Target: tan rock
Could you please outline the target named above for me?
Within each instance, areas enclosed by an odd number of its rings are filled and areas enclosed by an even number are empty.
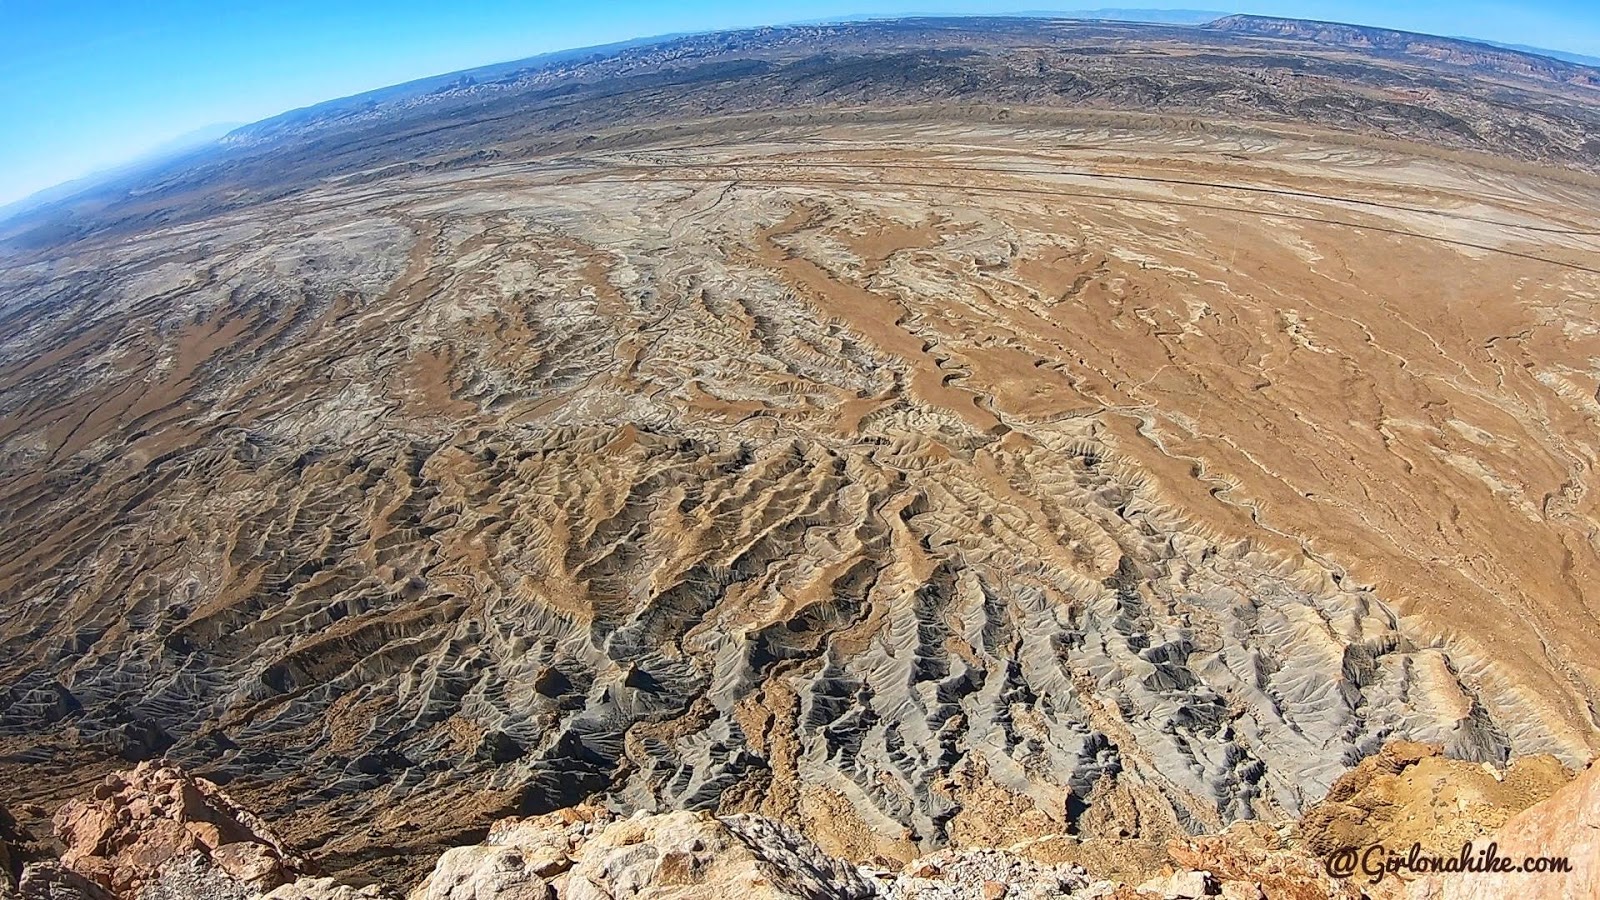
[[[228,877],[262,891],[286,883],[294,872],[303,871],[307,864],[276,837],[264,823],[211,782],[190,776],[175,767],[143,762],[132,771],[108,775],[87,798],[67,802],[57,812],[53,821],[56,836],[62,845],[61,866],[119,894],[130,895],[158,879],[164,867],[198,852],[207,865],[214,865]]]
[[[260,885],[281,881],[284,870],[281,861],[266,845],[246,841],[226,844],[215,848],[211,854],[212,862],[234,880]]]
[[[1337,880],[1328,876],[1321,860],[1304,850],[1290,844],[1272,828],[1260,822],[1238,823],[1220,834],[1175,841],[1169,845],[1169,853],[1177,864],[1189,869],[1206,872],[1223,884],[1231,882],[1244,882],[1260,886],[1260,892],[1270,900],[1361,900],[1360,886],[1349,880]]]
[[[912,864],[909,873],[912,877],[929,879],[941,877],[942,871],[941,867],[937,862],[930,860],[922,860]]]
[[[1440,747],[1406,741],[1391,742],[1337,779],[1323,800],[1305,812],[1299,830],[1304,845],[1313,856],[1324,857],[1343,848],[1372,846],[1407,847],[1416,842],[1429,852],[1454,852],[1464,843],[1488,835],[1514,815],[1546,797],[1571,780],[1572,774],[1553,757],[1542,755],[1519,758],[1503,771],[1482,764],[1447,758]]]
[[[370,886],[357,888],[342,884],[332,878],[323,877],[317,878],[302,877],[289,884],[283,885],[266,894],[261,900],[385,900],[393,895],[381,886]]]
[[[222,837],[220,829],[215,825],[209,822],[188,822],[186,827],[190,835],[194,837],[199,843],[209,849],[214,850],[222,844]]]
[[[1140,886],[1138,890],[1184,900],[1197,900],[1217,893],[1217,884],[1214,878],[1207,872],[1191,870],[1182,870],[1150,880]]]
[[[557,895],[547,881],[529,869],[520,850],[516,848],[478,845],[452,849],[441,856],[428,880],[409,895],[412,900],[550,900]]]
[[[17,892],[20,897],[29,900],[36,898],[43,900],[117,900],[112,894],[95,882],[54,862],[41,861],[27,864],[22,870]]]
[[[1564,857],[1570,865],[1570,872],[1473,872],[1422,877],[1407,886],[1412,900],[1497,900],[1515,898],[1530,900],[1589,900],[1600,896],[1600,769],[1593,763],[1586,771],[1556,793],[1511,818],[1493,836],[1496,856],[1520,867],[1532,858]],[[1474,844],[1475,854],[1490,846],[1488,841]]]
[[[533,848],[525,854],[525,860],[527,867],[538,876],[548,879],[568,871],[573,865],[570,855],[554,846],[546,845]]]
[[[412,900],[536,900],[558,896],[563,900],[602,900],[615,897],[695,900],[865,898],[876,895],[874,887],[853,867],[825,857],[798,834],[767,820],[742,816],[719,819],[708,814],[681,812],[617,820],[603,812],[563,813],[507,822],[493,827],[487,844],[451,850],[442,855],[430,876],[409,895]],[[582,829],[599,826],[591,836]]]
[[[1224,900],[1265,900],[1266,896],[1259,884],[1252,882],[1232,880],[1223,882],[1220,886],[1220,897]]]
[[[601,840],[613,846],[626,846],[638,843],[646,838],[644,826],[637,821],[631,820],[625,820],[610,827],[602,835]]]

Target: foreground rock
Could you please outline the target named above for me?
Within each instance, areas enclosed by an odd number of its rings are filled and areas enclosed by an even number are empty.
[[[892,880],[879,882],[883,888],[882,896],[895,900],[919,898],[948,898],[952,900],[1035,900],[1071,896],[1100,896],[1117,886],[1108,881],[1093,882],[1084,868],[1068,864],[1046,865],[1013,851],[996,850],[944,851],[913,862]]]
[[[663,898],[692,896],[701,900],[744,898],[800,898],[804,900],[876,897],[876,886],[852,866],[826,856],[793,830],[756,816],[736,816],[719,819],[708,814],[684,812],[619,818],[598,807],[582,806],[535,818],[496,825],[485,844],[451,850],[442,855],[431,876],[410,894],[410,900],[538,900],[598,900],[618,896]]]
[[[1498,855],[1521,864],[1530,857],[1565,857],[1572,865],[1571,872],[1517,872],[1475,873],[1425,877],[1414,882],[1408,887],[1411,900],[1494,900],[1511,897],[1571,900],[1600,897],[1600,767],[1592,765],[1587,771],[1549,798],[1514,816],[1493,835]]]
[[[42,854],[35,836],[4,807],[0,807],[0,900],[113,900],[109,894],[97,885],[77,874],[64,869],[57,861]]]
[[[1433,747],[1397,742],[1357,766],[1295,827],[1245,821],[1216,834],[1172,840],[1165,850],[1165,867],[1153,876],[1106,878],[1107,869],[1080,866],[1064,846],[1069,836],[1020,842],[1006,849],[945,849],[902,865],[859,865],[825,853],[810,837],[767,817],[688,812],[622,814],[587,803],[538,816],[505,819],[492,826],[483,842],[449,849],[409,892],[395,885],[354,886],[310,873],[311,864],[218,786],[168,765],[148,764],[106,777],[87,798],[65,803],[53,819],[62,854],[57,860],[0,808],[0,900],[647,900],[1191,900],[1485,900],[1498,897],[1587,898],[1600,896],[1600,882],[1587,862],[1600,856],[1600,772],[1593,768],[1575,780],[1541,760],[1522,760],[1502,771],[1445,758]],[[1328,848],[1416,839],[1434,854],[1462,836],[1482,846],[1495,839],[1503,857],[1562,855],[1575,862],[1569,875],[1440,877],[1332,878],[1324,868]],[[1534,804],[1522,802],[1555,781],[1570,781]],[[1479,775],[1504,788],[1504,796],[1473,781]],[[1438,827],[1455,810],[1450,829]],[[1463,797],[1489,797],[1475,806]]]
[[[1550,755],[1522,757],[1503,768],[1448,758],[1439,747],[1407,741],[1395,741],[1361,762],[1334,782],[1326,797],[1303,815],[1299,828],[1301,842],[1311,854],[1321,857],[1343,848],[1372,846],[1405,847],[1415,842],[1431,850],[1449,850],[1492,834],[1513,816],[1550,797],[1573,779],[1573,773]]]
[[[1221,834],[1177,842],[1170,848],[1173,861],[1186,868],[1162,882],[1147,883],[1141,887],[1159,892],[1164,896],[1199,897],[1215,894],[1240,900],[1361,900],[1364,896],[1358,884],[1329,877],[1320,859],[1288,842],[1274,830],[1259,823],[1239,823]],[[1196,892],[1199,882],[1195,876],[1202,873],[1212,879],[1206,890]]]
[[[945,850],[915,860],[897,872],[870,866],[855,866],[826,856],[803,836],[781,824],[756,816],[717,817],[705,812],[619,817],[597,807],[583,806],[495,827],[485,843],[445,852],[429,878],[409,895],[408,900],[605,900],[613,897],[794,900],[1043,900],[1049,898],[1175,900],[1216,896],[1265,900],[1360,899],[1363,895],[1331,881],[1307,853],[1271,843],[1249,828],[1175,848],[1185,868],[1174,869],[1137,887],[1109,879],[1096,878],[1079,865],[1034,860],[1025,844],[1008,850]]]
[[[17,872],[16,889],[23,900],[104,900],[111,897],[151,900],[347,900],[387,896],[379,887],[359,890],[325,878],[296,877],[310,868],[306,860],[288,847],[260,818],[240,805],[214,783],[166,765],[145,762],[129,772],[112,773],[94,788],[90,797],[66,802],[54,816],[55,836],[64,849],[59,860],[30,861]]]
[[[189,776],[175,767],[145,762],[129,772],[113,773],[93,789],[91,797],[65,803],[53,818],[56,834],[64,847],[62,866],[117,894],[130,895],[159,880],[170,865],[190,868],[198,882],[211,880],[211,869],[223,880],[263,892],[288,882],[308,865],[273,834],[266,824],[208,780]]]
[[[1186,897],[1186,885],[1214,886],[1215,878],[1203,872],[1178,872],[1168,877],[1172,889],[1140,892],[1117,882],[1094,878],[1080,865],[1031,859],[1025,850],[946,850],[914,861],[899,871],[857,865],[829,856],[791,827],[756,815],[716,816],[706,812],[638,813],[628,818],[598,806],[580,805],[548,814],[496,823],[482,844],[454,848],[441,856],[428,877],[405,894],[406,900],[610,900],[614,898],[724,900],[1037,900],[1061,897],[1087,898]],[[307,875],[309,864],[217,785],[170,766],[146,763],[131,771],[109,775],[88,798],[68,802],[55,815],[56,837],[64,849],[60,859],[20,860],[29,836],[0,816],[0,900],[399,900],[402,892],[382,885],[357,887]]]

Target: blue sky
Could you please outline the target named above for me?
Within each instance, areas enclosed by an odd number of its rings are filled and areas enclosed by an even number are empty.
[[[661,0],[650,2],[509,2],[505,0],[293,0],[218,2],[183,0],[0,0],[0,203],[136,156],[179,135],[221,122],[251,122],[286,110],[423,76],[565,48],[665,33],[767,24],[866,13],[998,13],[1022,9],[1125,8],[1196,8],[1348,21],[1442,34],[1477,36],[1600,56],[1600,7],[1592,0],[1405,2],[1386,0],[1239,2],[1131,0],[1074,3],[1045,0],[795,0],[785,3]]]

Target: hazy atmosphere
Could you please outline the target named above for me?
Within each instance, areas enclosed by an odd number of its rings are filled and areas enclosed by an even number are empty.
[[[1063,5],[967,0],[819,0],[773,3],[691,0],[687,2],[459,2],[286,2],[233,4],[224,16],[208,2],[137,3],[0,0],[0,204],[135,156],[195,131],[256,120],[298,107],[420,77],[557,50],[655,35],[863,15],[984,14],[1106,8],[1110,3]],[[1600,56],[1600,11],[1585,0],[1536,0],[1532,2],[1296,2],[1252,2],[1217,3],[1214,12],[1302,17],[1497,40]],[[1199,2],[1167,3],[1130,0],[1124,9],[1213,9]]]

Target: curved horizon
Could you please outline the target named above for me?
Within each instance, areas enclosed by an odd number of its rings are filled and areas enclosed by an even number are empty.
[[[268,77],[274,65],[289,65],[294,55],[273,54],[286,29],[297,28],[292,9],[277,26],[248,37],[221,31],[246,51],[201,78],[205,54],[174,60],[159,51],[168,44],[202,40],[203,30],[193,39],[158,21],[131,30],[115,15],[97,18],[94,30],[75,31],[77,53],[100,56],[88,68],[118,77],[118,89],[99,93],[50,76],[51,65],[77,70],[78,56],[30,61],[28,50],[29,32],[59,27],[43,9],[30,19],[24,7],[9,37],[0,37],[9,65],[0,65],[0,129],[14,137],[0,148],[0,210],[44,201],[40,197],[196,145],[226,124],[243,128],[302,110],[416,82],[558,54],[667,39],[673,36],[858,20],[928,17],[1003,16],[1082,18],[1098,13],[1192,14],[1191,25],[1238,13],[1396,30],[1545,55],[1554,59],[1600,52],[1600,16],[1571,3],[1545,2],[1520,8],[1494,4],[1422,4],[1396,11],[1371,2],[1336,6],[1319,2],[1235,3],[1225,10],[1193,9],[1205,3],[1082,4],[1060,9],[1008,9],[969,0],[845,4],[812,0],[781,16],[753,17],[732,3],[698,2],[674,17],[656,11],[618,22],[595,23],[572,11],[550,12],[567,19],[547,22],[538,34],[556,42],[513,51],[520,38],[498,34],[486,41],[486,31],[515,32],[516,16],[553,4],[523,4],[518,10],[480,9],[458,17],[467,23],[452,42],[426,15],[412,18],[400,35],[392,34],[401,15],[379,24],[348,8],[320,31],[332,49],[358,52],[342,69],[330,61],[276,81]],[[301,54],[317,49],[309,8],[293,43]],[[117,91],[153,85],[168,94],[119,104]],[[1468,25],[1495,16],[1500,37],[1491,39],[1449,25]],[[408,28],[411,44],[433,51],[395,63]],[[161,9],[196,27],[199,19],[181,17],[189,2],[171,2]],[[1425,20],[1439,23],[1433,28],[1416,27]],[[493,30],[497,15],[507,27]],[[231,45],[221,39],[213,53]]]

